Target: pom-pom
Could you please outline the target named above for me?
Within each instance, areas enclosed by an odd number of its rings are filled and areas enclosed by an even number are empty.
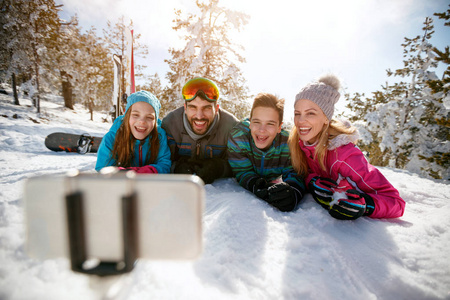
[[[340,88],[340,81],[338,77],[332,74],[328,74],[321,76],[318,80],[318,81],[330,86],[337,90],[341,89]]]

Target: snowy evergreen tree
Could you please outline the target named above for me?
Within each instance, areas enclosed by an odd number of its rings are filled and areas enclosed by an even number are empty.
[[[58,69],[60,78],[60,82],[62,89],[62,94],[64,99],[65,107],[70,109],[74,109],[75,100],[74,97],[74,87],[79,79],[79,69],[81,68],[83,56],[82,54],[81,39],[82,35],[77,16],[73,16],[70,21],[62,24],[59,36],[60,40],[59,49],[54,58],[58,65]]]
[[[78,78],[75,93],[78,98],[79,102],[83,103],[86,108],[88,108],[91,114],[91,120],[94,108],[109,109],[111,105],[112,90],[113,82],[113,69],[110,56],[107,48],[102,41],[96,34],[96,29],[92,27],[87,33],[82,36],[81,41],[81,48],[79,60],[79,64],[80,66],[77,71],[77,76]]]
[[[136,91],[143,90],[148,91],[152,93],[161,101],[161,100],[163,96],[163,89],[159,75],[156,73],[153,75],[145,75],[145,84],[136,86]],[[160,118],[165,117],[162,113],[162,108],[161,107]]]
[[[181,90],[184,84],[190,79],[197,77],[206,77],[216,82],[221,92],[219,103],[221,107],[241,118],[248,117],[250,109],[249,96],[249,91],[245,84],[245,80],[238,65],[244,63],[245,59],[240,53],[243,47],[232,43],[229,36],[229,30],[240,30],[247,23],[249,17],[245,14],[227,9],[219,6],[219,0],[210,0],[204,3],[197,0],[196,4],[200,11],[198,15],[190,14],[184,17],[179,10],[175,12],[176,16],[173,29],[177,31],[184,30],[186,44],[184,48],[180,50],[170,48],[171,59],[165,61],[169,64],[170,70],[166,76],[170,85],[165,89],[162,101],[163,114],[178,107],[183,105]]]
[[[407,80],[398,82],[392,85],[386,84],[381,91],[374,92],[373,97],[362,100],[363,95],[357,94],[352,98],[348,95],[350,101],[348,106],[354,113],[352,120],[362,119],[363,122],[358,122],[362,138],[359,146],[370,154],[369,159],[373,164],[398,168],[403,168],[426,176],[449,179],[450,174],[449,170],[450,162],[448,158],[450,151],[448,118],[450,109],[444,103],[449,96],[448,89],[448,84],[440,84],[441,90],[432,89],[433,84],[436,85],[436,81],[440,81],[435,72],[439,62],[436,58],[436,49],[430,43],[434,30],[432,18],[426,18],[424,25],[424,34],[411,39],[407,38],[402,45],[404,49],[404,68],[393,71],[388,70],[388,76],[400,77]],[[443,76],[442,82],[448,81],[448,71]],[[446,124],[441,120],[447,120]]]
[[[38,112],[40,112],[40,100],[41,94],[48,86],[40,79],[46,72],[44,67],[46,61],[50,60],[48,49],[54,47],[55,35],[58,31],[60,25],[58,15],[59,7],[55,5],[54,0],[37,0],[33,1],[21,0],[4,0],[1,5],[2,15],[3,32],[2,39],[6,46],[2,48],[2,60],[6,59],[7,70],[5,76],[6,77],[13,74],[17,74],[19,83],[27,82],[23,87],[33,100]]]

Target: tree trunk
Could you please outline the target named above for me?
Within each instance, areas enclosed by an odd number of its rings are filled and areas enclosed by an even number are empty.
[[[88,107],[89,105],[89,110],[91,118],[90,120],[93,121],[93,105],[94,107],[92,99],[89,100],[89,104]]]
[[[20,105],[20,103],[18,97],[16,83],[16,78],[15,73],[12,73],[12,84],[14,100],[14,104],[16,105]]]
[[[66,73],[67,72],[61,70],[60,73],[62,81],[62,90],[64,101],[65,107],[66,107],[73,110],[74,109],[73,105],[72,88],[70,80],[70,75]]]
[[[33,102],[37,110],[38,115],[40,112],[40,91],[39,72],[39,62],[40,64],[39,57],[34,43],[33,45],[34,65],[35,78],[35,82],[36,92],[32,95]]]

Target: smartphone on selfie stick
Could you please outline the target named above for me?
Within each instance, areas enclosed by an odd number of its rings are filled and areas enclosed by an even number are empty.
[[[82,173],[74,171],[64,175],[47,175],[34,177],[26,180],[24,194],[26,229],[26,250],[29,256],[36,259],[69,258],[72,271],[104,279],[130,273],[139,259],[150,260],[191,260],[198,257],[202,250],[202,218],[205,194],[203,181],[196,175],[163,174],[137,174],[132,171],[119,171],[116,167],[105,168],[101,173]]]

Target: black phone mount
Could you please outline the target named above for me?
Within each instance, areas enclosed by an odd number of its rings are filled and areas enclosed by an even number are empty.
[[[83,193],[79,192],[75,192],[66,196],[66,202],[69,238],[69,247],[71,266],[73,271],[91,275],[106,276],[123,274],[132,271],[138,256],[137,251],[137,209],[136,192],[128,196],[123,196],[121,201],[122,209],[123,245],[123,251],[124,255],[122,261],[103,261],[91,268],[87,267],[85,263],[88,259],[88,255],[86,249],[86,232],[84,216]]]

